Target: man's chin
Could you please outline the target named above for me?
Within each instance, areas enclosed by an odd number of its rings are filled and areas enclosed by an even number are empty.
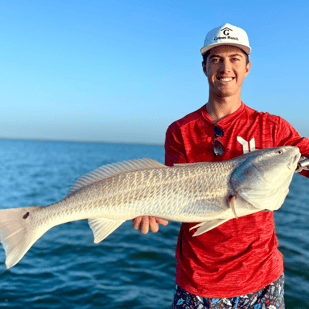
[[[221,92],[216,92],[217,97],[222,98],[229,97],[233,95],[233,93],[226,91],[219,91]]]

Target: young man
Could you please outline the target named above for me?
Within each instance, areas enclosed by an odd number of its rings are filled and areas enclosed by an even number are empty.
[[[227,160],[257,149],[287,145],[298,146],[303,156],[309,157],[309,140],[300,136],[291,125],[280,117],[255,111],[244,104],[241,100],[241,89],[243,81],[250,71],[249,55],[251,50],[246,32],[228,23],[212,30],[207,34],[204,46],[201,50],[203,57],[203,70],[209,82],[209,101],[196,111],[173,123],[167,130],[165,146],[166,153],[165,164],[171,166],[175,163],[188,163]],[[282,255],[278,250],[278,243],[274,228],[273,212],[259,212],[254,214],[229,221],[197,237],[192,237],[195,231],[189,229],[196,224],[183,223],[180,230],[176,251],[177,266],[176,273],[176,289],[173,308],[183,308],[185,304],[190,308],[284,308],[283,289],[284,280]],[[166,225],[166,220],[150,217],[138,217],[133,222],[134,228],[139,229],[146,234],[150,228],[155,233],[158,229],[158,223]],[[309,176],[305,171],[304,176]]]

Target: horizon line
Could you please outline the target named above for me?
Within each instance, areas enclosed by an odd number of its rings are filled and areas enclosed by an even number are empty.
[[[32,141],[53,142],[59,142],[80,143],[96,143],[101,144],[120,144],[135,145],[156,146],[164,146],[164,143],[159,143],[139,142],[119,141],[113,141],[93,140],[85,140],[81,139],[77,140],[73,139],[58,139],[38,138],[34,138],[14,137],[0,137],[0,140],[19,140]]]

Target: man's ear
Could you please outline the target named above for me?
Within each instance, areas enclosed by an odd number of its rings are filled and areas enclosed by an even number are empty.
[[[203,60],[202,65],[204,74],[207,76],[207,71],[206,64]]]
[[[251,62],[248,62],[247,66],[246,64],[246,68],[245,71],[246,69],[245,76],[246,77],[250,71],[251,66]]]

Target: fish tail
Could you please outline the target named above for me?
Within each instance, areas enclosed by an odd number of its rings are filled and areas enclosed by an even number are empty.
[[[3,209],[0,210],[0,240],[5,251],[6,257],[6,262],[5,262],[7,269],[17,264],[35,242],[39,238],[47,231],[45,230],[35,228],[32,220],[32,216],[35,211],[42,207],[21,207],[23,208]]]

